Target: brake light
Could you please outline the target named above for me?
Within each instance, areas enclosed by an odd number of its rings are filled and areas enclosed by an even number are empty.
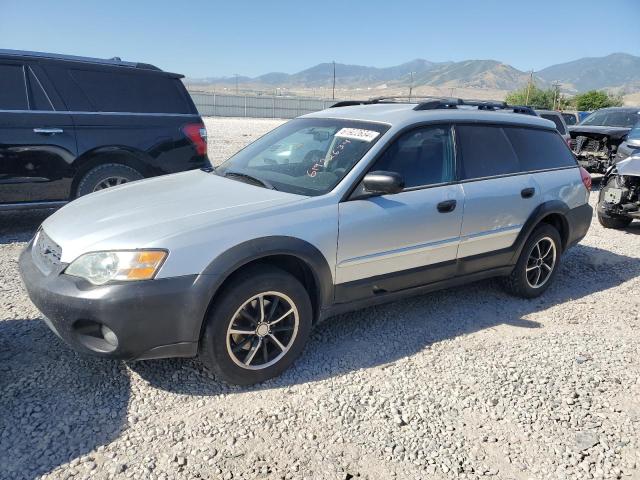
[[[189,140],[193,143],[196,148],[197,155],[205,155],[207,151],[207,132],[204,124],[200,123],[191,123],[193,124],[188,124],[182,127],[182,131]]]
[[[582,181],[585,187],[588,191],[591,191],[592,184],[592,180],[591,176],[587,170],[582,167],[579,167]]]

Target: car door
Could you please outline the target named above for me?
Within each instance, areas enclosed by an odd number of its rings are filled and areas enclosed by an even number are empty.
[[[458,255],[460,275],[507,265],[513,253],[505,250],[513,245],[525,222],[539,204],[540,194],[531,175],[523,168],[503,128],[498,125],[472,124],[455,126],[459,166],[459,175],[464,193],[464,211]]]
[[[401,174],[405,181],[404,191],[390,195],[351,198],[339,204],[339,233],[336,272],[336,303],[347,302],[385,293],[409,288],[444,279],[454,275],[456,257],[462,220],[464,198],[461,186],[454,183],[455,167],[452,131],[450,125],[430,125],[416,128],[400,135],[377,159],[369,171],[389,171]],[[363,192],[360,185],[355,192]]]
[[[67,200],[71,183],[70,166],[76,155],[76,140],[72,119],[68,113],[56,110],[34,69],[24,63],[0,60],[0,203],[33,202]]]

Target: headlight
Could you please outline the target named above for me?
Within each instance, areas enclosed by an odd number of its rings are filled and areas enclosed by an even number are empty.
[[[65,270],[66,274],[83,278],[95,285],[101,285],[113,280],[122,281],[131,281],[152,279],[168,254],[164,250],[146,250],[144,251],[128,251],[96,252],[84,254],[72,262]]]

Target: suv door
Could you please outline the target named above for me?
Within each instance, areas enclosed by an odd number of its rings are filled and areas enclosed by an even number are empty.
[[[406,182],[403,192],[391,195],[363,197],[364,189],[359,184],[355,198],[339,203],[339,231],[336,274],[336,302],[340,303],[367,297],[377,294],[405,289],[454,276],[462,217],[464,197],[462,187],[455,184],[455,160],[451,125],[430,125],[416,128],[399,135],[376,160],[370,171],[391,171],[401,174]]]
[[[539,205],[541,196],[531,175],[520,165],[520,161],[502,127],[497,125],[475,124],[473,125],[455,125],[457,151],[459,155],[459,176],[464,193],[464,216],[458,253],[460,275],[507,265],[513,253],[505,250],[513,245],[522,227],[533,211]]]
[[[30,66],[20,62],[0,60],[0,203],[55,201],[67,200],[71,183],[70,166],[76,155],[76,140],[72,119],[68,113],[55,110],[48,93],[44,89],[42,81]]]

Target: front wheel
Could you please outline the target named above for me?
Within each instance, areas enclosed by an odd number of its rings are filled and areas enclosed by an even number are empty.
[[[532,233],[525,244],[518,260],[512,272],[504,281],[505,287],[510,294],[524,298],[534,298],[542,294],[549,286],[555,277],[560,263],[561,248],[561,240],[557,229],[548,224],[540,224]]]
[[[288,368],[302,351],[310,333],[312,321],[312,308],[309,296],[303,285],[293,276],[277,268],[260,266],[240,273],[220,292],[209,313],[201,343],[200,359],[219,378],[229,383],[241,385],[254,384],[276,376]]]

